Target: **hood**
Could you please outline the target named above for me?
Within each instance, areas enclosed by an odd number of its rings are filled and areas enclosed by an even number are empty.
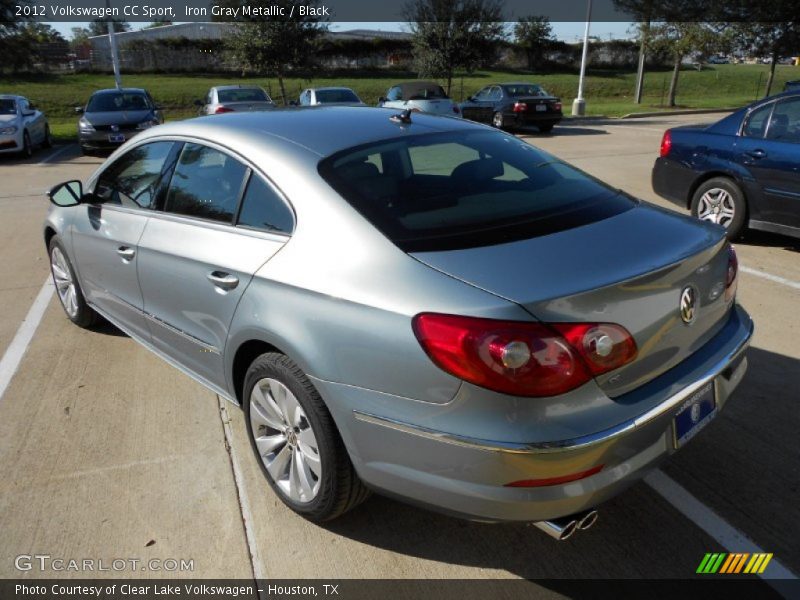
[[[7,127],[15,124],[19,116],[15,115],[0,115],[0,125]]]
[[[149,109],[144,110],[126,111],[92,112],[87,112],[82,117],[94,126],[116,125],[129,124],[137,124],[148,119],[153,117],[154,113]]]

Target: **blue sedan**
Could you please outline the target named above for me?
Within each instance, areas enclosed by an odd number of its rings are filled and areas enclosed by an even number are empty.
[[[655,163],[652,174],[653,189],[657,194],[690,210],[695,217],[724,226],[729,239],[734,239],[747,228],[762,230],[800,237],[800,90],[783,93],[754,103],[709,126],[675,128],[664,132],[659,156]]]

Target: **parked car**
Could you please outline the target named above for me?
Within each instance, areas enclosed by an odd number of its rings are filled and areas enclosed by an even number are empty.
[[[36,146],[49,147],[53,145],[48,122],[44,114],[29,102],[27,98],[21,96],[1,94],[0,99],[0,153],[20,153],[24,156],[31,157]]]
[[[551,95],[538,85],[527,83],[503,83],[486,86],[459,106],[465,119],[489,123],[500,129],[512,129],[527,125],[536,125],[541,132],[549,132],[563,118],[561,99]]]
[[[800,80],[793,80],[785,82],[784,87],[784,91],[800,91]]]
[[[731,60],[727,57],[719,55],[714,55],[708,58],[708,64],[729,64]]]
[[[161,109],[146,90],[137,88],[101,89],[93,93],[84,107],[75,107],[76,112],[82,115],[78,122],[78,139],[82,152],[89,153],[117,148],[123,143],[140,132],[162,123],[164,119]]]
[[[411,81],[392,86],[387,92],[386,96],[379,99],[378,107],[404,109],[416,112],[423,112],[453,117],[461,117],[461,112],[457,104],[452,101],[441,86],[433,82],[425,81]]]
[[[59,300],[75,325],[90,326],[99,314],[222,397],[242,406],[255,458],[280,501],[311,520],[331,520],[366,499],[370,488],[457,515],[490,521],[532,521],[559,540],[595,522],[595,507],[624,490],[685,444],[724,407],[744,374],[752,321],[736,302],[737,262],[719,227],[642,203],[513,136],[467,121],[424,114],[349,107],[320,107],[314,110],[269,111],[174,122],[147,131],[118,150],[85,183],[70,180],[50,190],[52,205],[43,232]]]
[[[365,106],[365,104],[352,89],[344,87],[325,87],[321,88],[308,88],[301,93],[298,100],[298,105],[303,106],[332,105],[347,106]]]
[[[275,104],[266,91],[262,87],[251,85],[225,85],[210,88],[204,100],[196,100],[194,104],[200,108],[199,113],[205,115],[232,112],[248,112],[275,109]]]
[[[734,239],[748,227],[800,237],[800,171],[800,91],[790,91],[754,103],[709,126],[676,128],[665,131],[652,174],[652,186],[657,194],[691,211],[694,216],[726,228],[729,239]]]

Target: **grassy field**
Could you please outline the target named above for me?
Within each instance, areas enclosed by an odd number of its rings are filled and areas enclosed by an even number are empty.
[[[92,91],[113,86],[113,76],[87,73],[63,75],[0,75],[0,93],[17,93],[27,96],[47,114],[55,137],[62,140],[73,139],[76,133],[76,117],[73,107],[84,103]],[[741,106],[761,97],[768,73],[768,65],[714,65],[701,70],[687,69],[681,73],[677,101],[680,108],[716,108]],[[620,116],[629,113],[664,109],[671,71],[650,72],[646,74],[644,100],[639,106],[632,102],[635,72],[589,70],[584,95],[587,101],[587,115]],[[123,85],[133,87],[145,87],[164,108],[168,120],[190,117],[196,112],[191,102],[202,97],[212,85],[245,81],[265,86],[276,100],[280,94],[276,80],[261,77],[242,79],[228,75],[168,74],[123,74]],[[500,71],[482,71],[454,79],[451,94],[457,101],[465,98],[489,83],[513,80],[522,80],[540,83],[549,91],[562,97],[567,115],[577,91],[577,73],[524,74]],[[310,78],[291,78],[286,81],[287,92],[293,100],[304,87],[334,85],[351,87],[369,104],[375,104],[380,96],[395,82],[414,78],[413,74],[395,71],[356,73],[348,72]],[[786,80],[800,79],[800,67],[778,66],[773,91],[781,91]]]

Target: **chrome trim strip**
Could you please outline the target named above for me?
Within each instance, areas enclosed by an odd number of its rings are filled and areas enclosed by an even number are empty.
[[[145,311],[139,310],[140,313],[149,321],[159,325],[171,332],[199,346],[208,351],[217,355],[221,355],[221,351],[216,347],[201,340],[183,331]]]
[[[610,441],[632,430],[639,428],[681,404],[686,398],[715,378],[740,356],[748,347],[755,327],[751,319],[746,338],[713,367],[702,377],[650,410],[636,418],[596,433],[571,439],[547,442],[515,443],[480,439],[444,432],[357,410],[352,411],[357,420],[440,442],[482,451],[518,454],[529,454],[563,452],[586,448]]]

